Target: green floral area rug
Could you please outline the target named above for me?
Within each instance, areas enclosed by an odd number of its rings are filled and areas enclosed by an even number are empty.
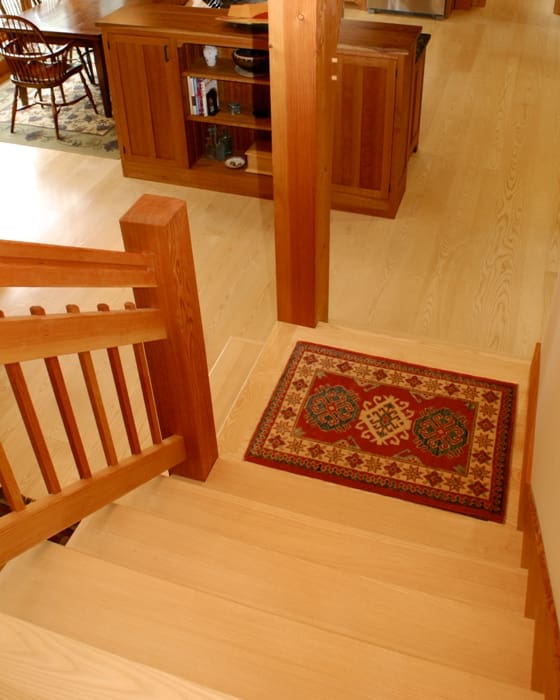
[[[503,522],[505,516],[510,455],[514,425],[517,387],[510,383],[397,361],[304,342],[298,342],[266,408],[245,455],[247,461],[378,493],[482,519]]]
[[[11,113],[14,88],[9,78],[0,84],[0,141],[17,144],[58,150],[79,152],[83,154],[114,158],[119,158],[118,143],[113,120],[104,116],[100,91],[94,84],[90,86],[99,114],[95,113],[89,100],[85,99],[69,107],[62,108],[59,113],[59,124],[61,139],[57,141],[50,107],[37,105],[17,113],[14,133],[10,132]],[[75,95],[84,93],[79,76],[75,76],[65,84],[65,93],[70,100]]]

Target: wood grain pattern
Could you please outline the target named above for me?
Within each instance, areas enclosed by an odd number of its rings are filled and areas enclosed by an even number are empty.
[[[329,272],[329,224],[334,86],[331,76],[331,59],[335,54],[341,5],[340,0],[331,0],[320,9],[312,0],[300,4],[272,2],[269,9],[269,45],[271,90],[271,114],[274,127],[272,134],[275,212],[277,315],[280,320],[312,326],[328,318]],[[294,64],[306,77],[305,81],[290,79]]]
[[[44,317],[35,315],[27,319],[6,317],[1,320],[3,346],[0,349],[0,362],[4,364],[66,354],[72,352],[101,349],[111,346],[128,345],[143,339],[150,340],[159,340],[166,336],[161,312],[156,309],[146,309],[134,314],[123,311],[109,311],[102,316],[94,312],[84,312],[68,318],[65,314],[55,314]]]
[[[14,700],[69,700],[75,700],[79,694],[80,700],[129,700],[133,696],[147,700],[233,700],[234,698],[157,670],[147,665],[138,664],[60,635],[10,616],[1,614],[0,622],[0,696]],[[68,667],[72,669],[72,681],[65,671]]]
[[[26,506],[24,510],[10,513],[0,518],[0,562],[4,563],[46,539],[77,522],[82,518],[123,495],[123,494],[184,460],[185,452],[182,438],[175,436],[164,440],[162,444],[148,448],[139,455],[135,455],[123,460],[116,466],[112,466],[95,472],[90,479],[74,482],[49,498],[36,501]]]
[[[159,579],[48,542],[25,555],[5,569],[0,580],[0,605],[2,610],[86,643],[178,675],[187,675],[193,681],[248,700],[320,699],[325,700],[369,700],[373,697],[396,700],[406,697],[464,700],[479,698],[486,700],[538,700],[528,689],[431,662],[347,636],[205,593],[197,588]],[[144,634],[147,624],[152,633]]]
[[[206,355],[186,206],[181,200],[144,195],[120,220],[124,244],[128,250],[136,251],[148,249],[154,253],[156,278],[159,282],[157,289],[134,289],[136,303],[139,308],[158,307],[164,314],[168,336],[166,341],[151,343],[145,347],[150,368],[162,435],[182,435],[185,441],[188,458],[185,464],[176,466],[175,471],[181,475],[205,479],[218,455]]]
[[[18,285],[29,287],[42,286],[116,287],[129,284],[154,286],[153,265],[150,256],[143,253],[127,254],[120,251],[89,249],[74,247],[70,250],[65,250],[59,245],[35,245],[29,240],[23,246],[20,241],[0,240],[0,277],[3,286]]]
[[[553,595],[539,521],[532,492],[530,485],[526,484],[527,517],[525,521],[524,538],[525,564],[528,569],[528,581],[526,601],[526,614],[535,620],[532,677],[531,687],[535,690],[544,693],[546,700],[558,700],[560,696],[560,631],[556,606]]]
[[[159,444],[162,438],[154,395],[149,372],[144,343],[133,343],[133,350],[145,405],[152,441],[155,444]],[[136,309],[136,305],[130,302],[124,305],[126,309],[131,310]]]

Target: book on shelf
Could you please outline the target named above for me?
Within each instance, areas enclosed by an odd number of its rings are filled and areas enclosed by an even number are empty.
[[[197,116],[211,116],[215,114],[219,111],[219,105],[218,84],[216,79],[210,78],[200,78],[191,76],[187,76],[187,84],[188,90],[190,114]]]

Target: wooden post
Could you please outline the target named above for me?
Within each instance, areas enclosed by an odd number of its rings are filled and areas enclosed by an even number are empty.
[[[184,463],[173,469],[174,474],[201,480],[206,478],[218,456],[207,363],[186,205],[178,199],[144,194],[119,221],[126,251],[153,253],[157,288],[134,289],[137,307],[158,307],[166,319],[168,339],[146,344],[146,355],[150,369],[163,438],[176,433],[184,437],[187,459]]]
[[[276,251],[277,305],[279,320],[312,327],[328,317],[329,245],[333,107],[334,83],[332,77],[335,67],[332,62],[335,55],[339,24],[342,14],[342,1],[333,0],[269,0],[269,35]]]

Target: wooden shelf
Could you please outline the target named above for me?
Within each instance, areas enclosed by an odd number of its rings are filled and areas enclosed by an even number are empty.
[[[209,126],[216,124],[233,127],[249,128],[262,131],[271,131],[271,120],[254,117],[251,113],[242,110],[241,114],[232,114],[224,109],[220,109],[220,111],[214,115],[210,116],[194,115],[187,115],[187,121],[202,122]]]
[[[231,82],[235,82],[260,85],[265,86],[270,85],[270,80],[268,75],[262,76],[246,76],[242,75],[235,70],[235,65],[232,60],[225,58],[218,58],[217,62],[215,67],[209,67],[203,60],[195,61],[190,65],[188,71],[184,71],[184,77],[188,76],[204,78],[213,78],[219,80],[226,80]]]

